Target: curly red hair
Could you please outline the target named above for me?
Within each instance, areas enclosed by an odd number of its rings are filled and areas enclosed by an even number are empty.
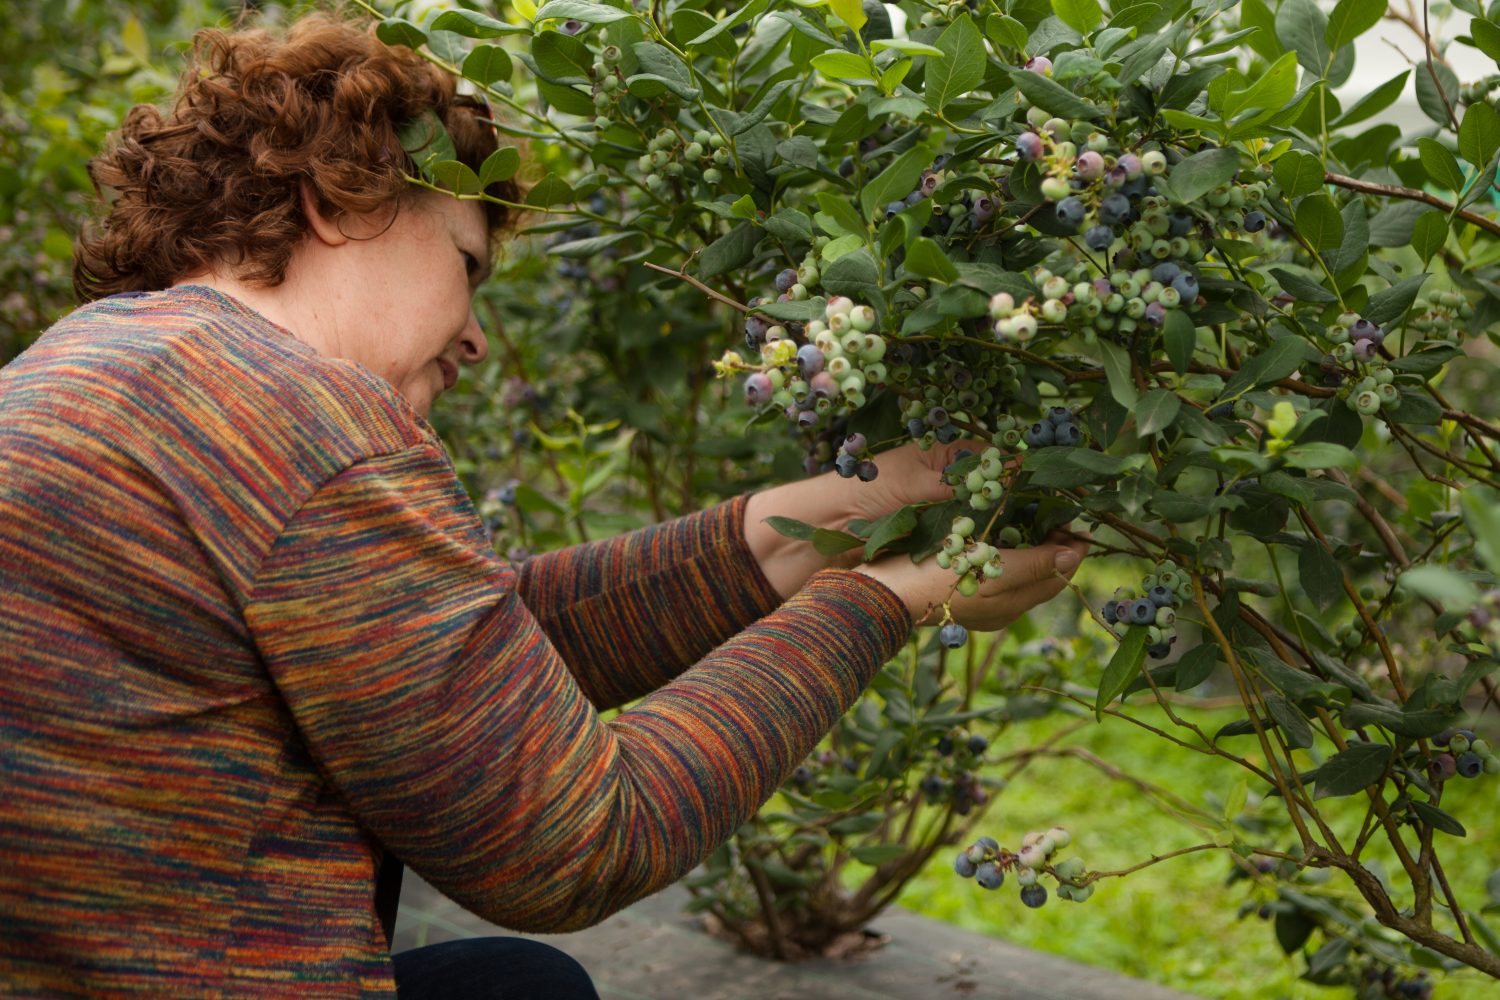
[[[199,31],[170,112],[146,104],[133,107],[109,149],[88,164],[96,189],[113,192],[106,216],[80,236],[74,252],[74,288],[82,302],[123,291],[152,291],[219,265],[232,266],[243,279],[273,286],[283,281],[293,252],[309,228],[300,197],[304,180],[331,217],[395,208],[413,188],[403,176],[417,169],[397,138],[402,126],[431,110],[445,125],[461,161],[476,170],[499,143],[483,107],[456,95],[456,80],[407,49],[387,46],[375,37],[372,29],[331,13],[314,12],[299,19],[283,32],[259,28]],[[484,201],[492,235],[503,231],[509,219],[506,207]],[[503,181],[488,188],[491,195],[517,201],[516,185]]]

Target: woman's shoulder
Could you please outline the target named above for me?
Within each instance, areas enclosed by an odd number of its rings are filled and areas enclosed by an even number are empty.
[[[358,364],[325,357],[238,301],[206,286],[183,285],[159,291],[116,295],[82,306],[52,328],[3,374],[8,403],[17,402],[31,384],[44,398],[57,399],[70,385],[85,392],[92,406],[135,411],[139,417],[165,415],[255,437],[290,434],[300,442],[337,453],[329,457],[343,462],[435,441],[433,430],[387,383]]]

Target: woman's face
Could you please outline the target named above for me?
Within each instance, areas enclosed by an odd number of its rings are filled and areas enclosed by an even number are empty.
[[[361,301],[368,322],[340,330],[334,354],[359,363],[386,380],[425,418],[434,399],[455,383],[460,365],[480,362],[487,354],[486,340],[471,307],[474,293],[491,271],[485,214],[479,203],[423,191],[403,203],[392,224],[372,238],[357,241],[359,265],[354,272],[354,287],[344,291]]]

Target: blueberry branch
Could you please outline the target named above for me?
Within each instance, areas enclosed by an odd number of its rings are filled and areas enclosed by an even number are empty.
[[[1358,192],[1386,197],[1400,198],[1428,204],[1450,215],[1455,216],[1494,235],[1500,235],[1500,222],[1471,210],[1458,208],[1456,204],[1425,191],[1402,186],[1361,180],[1332,172],[1325,172],[1325,182]]]

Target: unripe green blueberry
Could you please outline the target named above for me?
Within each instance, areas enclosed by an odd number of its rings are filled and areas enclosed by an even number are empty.
[[[1044,198],[1051,202],[1061,201],[1070,194],[1070,187],[1066,180],[1056,177],[1048,177],[1041,182],[1040,191]]]
[[[728,163],[731,158],[730,151],[726,148],[716,148],[712,155],[712,159],[715,164],[722,166]]]
[[[1143,154],[1140,158],[1142,166],[1146,172],[1152,175],[1160,175],[1166,172],[1168,166],[1165,155],[1159,151],[1154,150]]]
[[[720,171],[711,167],[703,170],[702,178],[705,184],[712,185],[718,185],[722,180],[722,175]]]
[[[660,189],[665,183],[664,178],[660,175],[655,173],[651,173],[646,176],[645,181],[647,187],[653,190]]]
[[[1379,410],[1381,403],[1380,397],[1377,392],[1366,390],[1351,396],[1351,408],[1362,415],[1371,415]]]

